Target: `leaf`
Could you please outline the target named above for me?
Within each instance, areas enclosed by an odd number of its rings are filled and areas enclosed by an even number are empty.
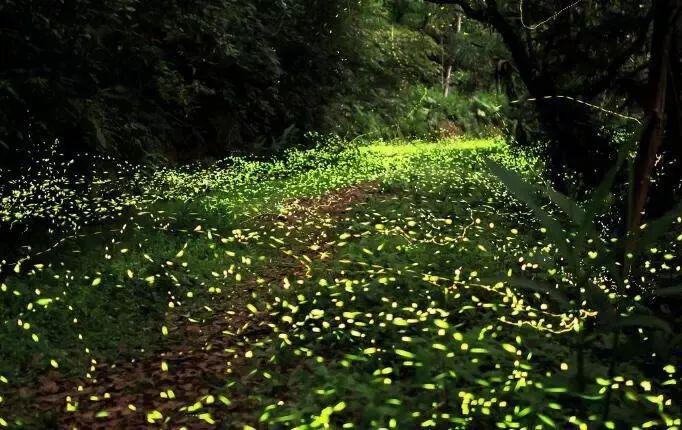
[[[508,169],[493,160],[486,159],[486,164],[493,173],[508,189],[513,194],[530,208],[538,219],[548,230],[548,234],[563,256],[572,264],[575,262],[573,254],[567,246],[566,237],[564,230],[560,223],[546,211],[541,208],[537,196],[537,189],[532,185],[527,183],[519,174]]]
[[[606,174],[598,186],[592,194],[586,209],[586,217],[591,221],[595,215],[603,211],[602,205],[611,191],[617,175],[626,159],[628,153],[627,148],[623,148],[618,154],[618,158],[615,164]]]
[[[153,423],[157,420],[159,420],[163,418],[163,416],[159,411],[155,410],[152,411],[147,413],[147,420],[149,423]]]
[[[405,358],[411,359],[415,357],[416,356],[412,353],[408,351],[400,349],[396,349],[395,352],[396,354]]]
[[[434,322],[434,323],[438,328],[445,329],[449,328],[449,324],[445,321],[441,319],[436,319]]]
[[[516,354],[517,350],[517,348],[513,345],[505,343],[503,343],[502,346],[503,349],[508,352],[512,354]]]
[[[674,208],[660,217],[647,223],[646,227],[640,231],[638,236],[635,242],[637,246],[637,253],[648,248],[649,244],[654,242],[662,236],[670,231],[671,226],[674,222],[682,213],[682,202]]]
[[[585,210],[576,202],[569,197],[559,192],[548,186],[544,191],[549,198],[554,203],[564,212],[577,224],[580,225],[584,222],[586,215]]]
[[[611,193],[617,174],[620,170],[627,156],[627,148],[623,148],[618,154],[618,158],[615,164],[606,174],[603,179],[592,194],[586,206],[584,213],[584,217],[581,223],[578,223],[579,227],[576,237],[575,243],[580,252],[587,239],[592,238],[595,242],[599,243],[599,236],[595,224],[595,220],[597,216],[605,211],[603,205],[607,200],[607,198]]]
[[[537,414],[538,418],[546,424],[553,428],[556,428],[556,425],[552,419],[545,415],[541,414]]]

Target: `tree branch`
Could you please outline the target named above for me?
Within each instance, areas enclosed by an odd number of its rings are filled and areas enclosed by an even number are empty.
[[[595,97],[602,92],[607,89],[612,85],[619,71],[625,64],[639,49],[643,48],[648,40],[649,27],[653,19],[653,7],[646,17],[646,21],[642,24],[634,42],[618,56],[613,59],[604,75],[598,78],[585,89],[585,97],[590,98]]]
[[[447,4],[458,5],[462,10],[465,15],[473,19],[483,23],[489,23],[484,10],[475,8],[466,0],[423,0],[428,3],[439,4]]]

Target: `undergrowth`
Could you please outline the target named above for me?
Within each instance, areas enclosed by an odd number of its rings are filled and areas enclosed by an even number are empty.
[[[112,222],[86,224],[54,251],[7,265],[12,270],[1,285],[0,425],[38,428],[63,423],[86,410],[96,423],[133,416],[150,426],[171,426],[190,418],[188,427],[217,425],[226,428],[472,428],[676,428],[680,427],[679,342],[667,337],[668,351],[654,346],[662,334],[649,327],[630,330],[614,366],[609,336],[597,333],[583,359],[585,381],[578,385],[575,343],[580,327],[596,317],[590,308],[564,310],[542,290],[517,289],[510,280],[522,276],[569,289],[572,281],[548,232],[521,203],[515,201],[485,165],[490,158],[534,183],[540,179],[536,161],[510,154],[501,143],[474,141],[377,143],[333,152],[328,149],[289,153],[283,160],[270,163],[232,159],[207,169],[161,171],[137,185],[138,195]],[[224,364],[224,380],[202,388],[173,386],[173,366],[161,365],[166,378],[155,389],[163,394],[142,404],[123,404],[130,394],[104,388],[93,398],[60,391],[52,409],[37,414],[30,408],[46,381],[78,380],[90,387],[106,386],[98,377],[114,372],[110,365],[159,358],[160,352],[183,342],[180,325],[224,316],[258,330],[229,347],[230,360]],[[652,246],[642,262],[648,272],[636,283],[643,290],[638,303],[657,304],[645,291],[679,276],[679,238]],[[366,184],[377,188],[340,209],[329,210],[339,189]],[[326,204],[307,197],[328,194]],[[629,301],[631,297],[613,294],[611,301]]]

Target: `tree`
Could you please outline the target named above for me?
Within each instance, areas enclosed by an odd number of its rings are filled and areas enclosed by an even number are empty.
[[[681,51],[679,41],[682,37],[682,2],[678,0],[658,0],[653,4],[654,21],[652,35],[646,98],[644,104],[646,118],[635,162],[633,200],[629,215],[629,229],[632,233],[638,230],[643,218],[653,172],[658,160],[672,158],[666,152],[677,152],[677,179],[679,179],[679,156],[682,152],[682,134],[680,130],[682,119],[680,108],[681,95],[679,85],[679,79],[682,75],[680,67]],[[663,147],[667,143],[670,148]]]
[[[277,2],[262,0],[167,0],[72,0],[56,7],[50,2],[7,0],[0,5],[0,147],[0,164],[8,169],[16,165],[29,140],[50,142],[59,138],[70,157],[87,152],[98,152],[136,160],[149,157],[183,161],[240,151],[253,152],[271,150],[285,136],[297,135],[286,130],[328,129],[339,120],[330,117],[345,98],[378,97],[375,87],[396,92],[406,74],[417,75],[431,65],[419,35],[403,27],[398,30],[400,46],[395,51],[386,36],[390,28],[389,3],[364,0],[358,2],[299,0]]]
[[[592,186],[598,183],[618,150],[608,129],[616,130],[625,126],[617,116],[596,117],[601,111],[582,102],[598,105],[610,105],[612,111],[624,111],[626,116],[644,116],[646,122],[637,158],[635,198],[629,223],[630,230],[638,227],[648,194],[650,178],[658,178],[658,187],[650,202],[653,212],[660,212],[669,206],[670,196],[680,194],[680,149],[680,111],[680,36],[679,0],[656,0],[651,4],[638,1],[585,1],[581,2],[547,1],[537,2],[511,1],[427,0],[433,3],[458,5],[467,16],[492,27],[501,35],[510,52],[518,74],[525,87],[529,100],[534,100],[538,121],[549,142],[546,152],[553,181],[564,192],[572,186]],[[655,159],[666,160],[654,175]]]

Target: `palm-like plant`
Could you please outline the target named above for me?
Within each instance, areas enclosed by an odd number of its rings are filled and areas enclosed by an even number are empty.
[[[671,328],[667,322],[653,315],[651,310],[637,301],[634,296],[644,292],[632,287],[630,280],[634,264],[649,246],[669,230],[673,222],[682,211],[682,204],[660,218],[650,221],[635,233],[627,233],[618,238],[605,240],[605,230],[598,224],[599,217],[608,211],[613,201],[612,191],[617,174],[625,163],[627,152],[622,151],[617,162],[586,202],[582,204],[548,186],[539,186],[532,184],[517,173],[489,159],[488,167],[515,197],[531,209],[535,217],[546,229],[548,237],[556,248],[559,262],[570,280],[572,288],[561,288],[556,284],[530,278],[512,277],[505,280],[512,286],[545,295],[566,313],[575,315],[581,321],[574,327],[578,332],[576,345],[577,363],[577,388],[581,393],[585,387],[585,356],[595,340],[612,337],[610,376],[614,373],[617,351],[621,343],[621,336],[624,330],[651,330],[671,334]],[[682,287],[670,287],[652,291],[654,296],[665,297],[682,293]],[[567,222],[561,222],[543,203],[549,201],[563,213]],[[609,417],[610,390],[605,398],[604,421]]]

